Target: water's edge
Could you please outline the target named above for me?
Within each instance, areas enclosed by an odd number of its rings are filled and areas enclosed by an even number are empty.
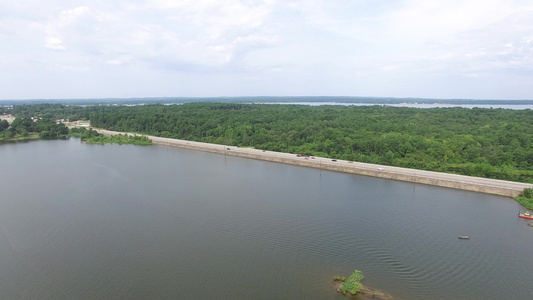
[[[328,158],[316,157],[311,158],[299,157],[293,154],[230,146],[151,136],[146,136],[155,144],[176,147],[192,150],[246,158],[302,166],[352,174],[368,176],[436,186],[510,197],[518,196],[526,188],[533,188],[533,184],[515,182],[483,178],[435,172],[396,167],[339,160],[334,161]],[[97,129],[99,133],[107,135],[127,134],[122,132]]]

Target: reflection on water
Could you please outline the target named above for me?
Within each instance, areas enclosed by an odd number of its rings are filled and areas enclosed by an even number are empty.
[[[362,270],[365,276],[363,283],[391,294],[397,299],[528,299],[531,293],[528,275],[533,268],[533,232],[527,221],[517,218],[519,204],[507,198],[292,166],[157,146],[146,147],[126,145],[86,145],[72,138],[68,141],[41,141],[0,146],[2,165],[0,173],[0,298],[79,299],[193,299],[204,298],[227,299],[343,299],[332,290],[331,281],[334,275],[348,275],[355,269]],[[458,235],[470,235],[470,240],[459,240]]]

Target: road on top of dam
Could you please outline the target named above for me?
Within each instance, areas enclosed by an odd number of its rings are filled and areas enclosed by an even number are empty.
[[[307,157],[294,154],[248,148],[240,148],[233,146],[190,141],[145,135],[155,144],[173,146],[188,149],[269,161],[316,168],[347,173],[377,177],[459,189],[511,197],[516,196],[526,188],[533,188],[533,184],[459,175],[389,166],[333,159],[313,156]],[[131,135],[141,135],[137,134],[98,129],[94,129],[100,133],[106,135],[126,134]]]

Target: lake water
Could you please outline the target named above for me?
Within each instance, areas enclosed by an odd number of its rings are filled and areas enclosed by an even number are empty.
[[[471,103],[463,104],[435,103],[412,103],[408,102],[404,103],[381,103],[377,102],[373,103],[345,102],[331,102],[263,102],[259,104],[273,104],[296,105],[319,106],[328,105],[351,106],[385,106],[398,107],[419,108],[423,108],[427,109],[432,108],[455,108],[457,107],[473,109],[473,108],[496,109],[507,109],[520,110],[533,109],[533,104],[469,104]]]
[[[331,283],[335,275],[348,276],[355,268],[364,272],[363,284],[386,292],[398,299],[532,299],[531,274],[533,267],[533,230],[525,219],[516,218],[521,205],[508,198],[273,163],[158,146],[106,145],[89,145],[72,138],[67,141],[41,141],[0,145],[0,299],[346,299],[335,292]],[[471,240],[459,240],[458,235],[469,235]]]

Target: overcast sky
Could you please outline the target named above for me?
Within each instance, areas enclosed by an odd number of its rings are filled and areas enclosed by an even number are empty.
[[[0,0],[0,99],[142,97],[269,96],[351,96],[504,99],[533,99],[533,0],[523,0],[221,0]]]

